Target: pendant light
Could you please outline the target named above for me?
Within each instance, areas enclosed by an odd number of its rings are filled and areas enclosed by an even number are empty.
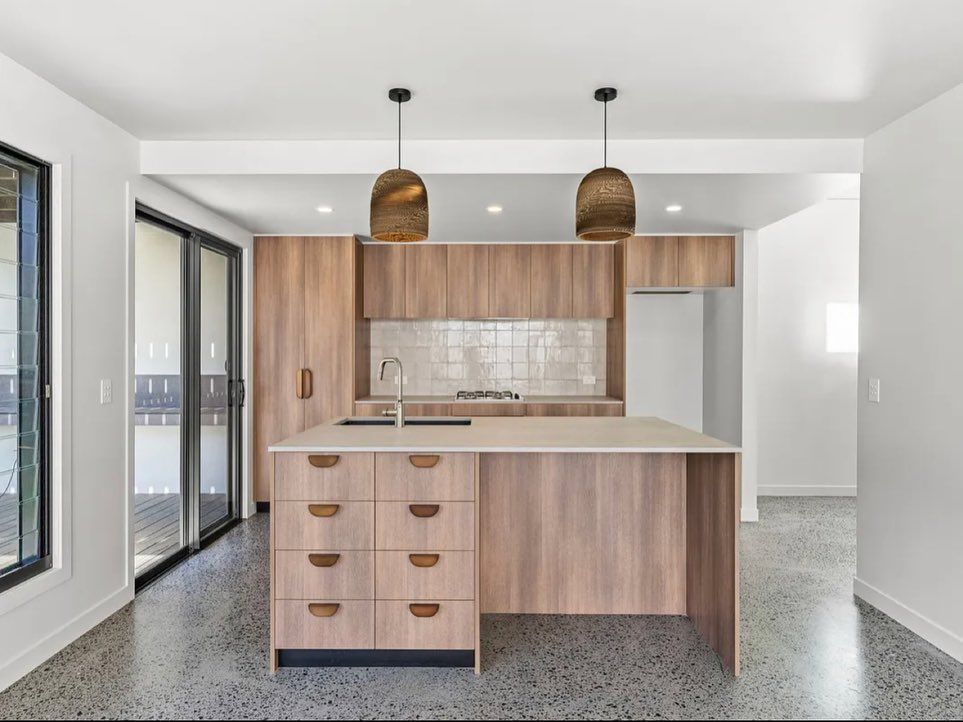
[[[380,241],[397,242],[424,241],[428,236],[429,211],[426,186],[415,172],[401,168],[401,104],[411,100],[411,91],[403,88],[392,88],[388,94],[390,101],[398,103],[398,167],[384,172],[376,180],[371,194],[370,217],[370,233],[373,238]]]
[[[601,88],[596,90],[594,96],[596,100],[603,103],[603,166],[592,171],[583,178],[577,191],[576,210],[576,234],[579,239],[590,241],[610,241],[623,239],[633,235],[635,231],[636,211],[634,191],[630,178],[622,171],[607,166],[607,103],[617,98],[617,90],[613,88]]]

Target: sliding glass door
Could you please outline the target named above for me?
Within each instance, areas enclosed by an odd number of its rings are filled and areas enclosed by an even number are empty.
[[[135,287],[134,529],[135,576],[139,587],[211,539],[238,518],[240,491],[240,408],[243,403],[240,336],[241,280],[240,249],[151,210],[138,206],[135,230]]]

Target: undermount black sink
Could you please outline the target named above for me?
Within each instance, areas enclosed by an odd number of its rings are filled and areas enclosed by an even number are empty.
[[[410,417],[405,420],[405,426],[471,426],[471,418],[450,417],[446,418],[415,417]],[[348,417],[336,423],[336,425],[361,426],[392,426],[396,423],[390,418],[368,417]]]

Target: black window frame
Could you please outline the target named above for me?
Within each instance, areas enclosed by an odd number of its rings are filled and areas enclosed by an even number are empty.
[[[38,555],[28,562],[0,575],[0,593],[5,592],[53,567],[51,543],[52,534],[50,466],[51,452],[51,345],[50,341],[51,301],[50,278],[51,242],[50,233],[51,164],[0,141],[0,153],[20,163],[35,167],[38,175],[37,200],[37,275],[38,320],[37,375],[39,452],[40,458],[37,462],[39,498],[38,533]]]

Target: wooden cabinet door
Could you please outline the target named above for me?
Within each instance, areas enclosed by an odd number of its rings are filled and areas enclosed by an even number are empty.
[[[405,317],[405,249],[403,245],[385,244],[365,244],[363,254],[364,265],[363,298],[364,317],[368,318],[383,319],[399,319]]]
[[[734,285],[734,236],[687,236],[679,238],[679,278],[678,285],[684,287],[725,287]]]
[[[636,236],[626,239],[626,287],[673,287],[687,284],[680,284],[679,271],[679,254],[680,238],[673,236]]]
[[[303,295],[304,321],[303,331],[304,357],[303,365],[311,374],[311,388],[304,401],[304,428],[309,428],[338,416],[352,415],[354,403],[355,283],[355,241],[352,236],[342,237],[308,237],[304,239]]]
[[[257,237],[254,244],[254,338],[253,398],[255,412],[253,422],[253,480],[255,501],[268,501],[270,496],[271,460],[267,447],[304,429],[303,404],[296,396],[297,375],[302,366],[302,344],[304,324],[303,290],[304,286],[304,239],[300,237]]]
[[[416,319],[422,318],[443,319],[447,317],[447,262],[448,246],[438,244],[430,245],[410,245],[405,248],[405,318]]]
[[[622,403],[548,403],[546,404],[527,404],[527,416],[547,416],[551,417],[562,416],[589,417],[622,416]]]
[[[471,244],[452,244],[448,246],[447,267],[447,309],[449,318],[477,319],[489,317],[490,249],[489,245]]]
[[[492,244],[490,248],[490,316],[497,318],[531,318],[531,245],[503,244]]]
[[[572,318],[608,318],[614,315],[616,287],[615,279],[614,256],[615,246],[610,244],[584,244],[572,246]]]
[[[531,306],[530,317],[535,318],[572,318],[572,296],[573,248],[571,244],[547,244],[531,246]]]

